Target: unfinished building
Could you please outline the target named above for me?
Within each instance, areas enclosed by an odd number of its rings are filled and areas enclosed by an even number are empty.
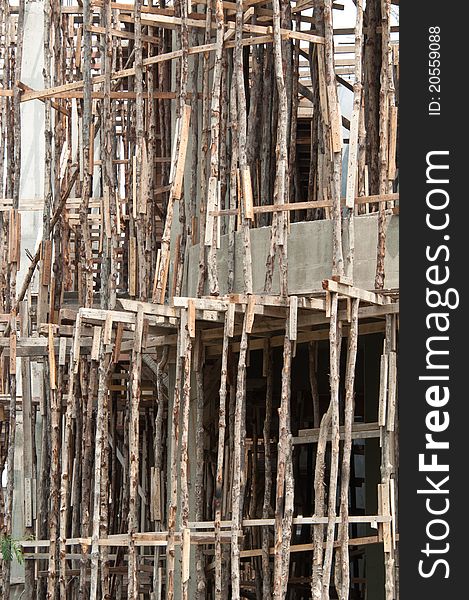
[[[396,381],[399,302],[398,277],[398,0],[192,0],[115,2],[108,0],[0,0],[0,64],[0,472],[1,589],[3,599],[122,599],[391,600],[399,598],[397,504],[398,430]]]

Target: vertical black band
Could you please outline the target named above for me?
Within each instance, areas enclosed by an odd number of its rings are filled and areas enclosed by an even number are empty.
[[[400,124],[399,134],[401,310],[399,377],[400,455],[399,505],[400,515],[400,598],[404,600],[417,597],[427,600],[458,597],[457,586],[462,586],[468,571],[465,543],[468,532],[468,408],[469,403],[467,333],[467,298],[469,222],[469,201],[466,178],[469,173],[466,105],[464,88],[468,7],[466,3],[449,4],[430,0],[423,3],[403,1],[400,5]]]

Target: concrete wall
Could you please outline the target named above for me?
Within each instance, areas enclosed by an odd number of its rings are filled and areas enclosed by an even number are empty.
[[[322,289],[321,280],[331,277],[332,261],[332,221],[328,220],[292,223],[288,240],[289,280],[289,293],[294,294],[304,294]],[[373,289],[376,264],[377,234],[377,214],[359,216],[355,220],[355,264],[354,281],[355,285],[364,289]],[[253,280],[253,293],[263,292],[266,258],[270,242],[270,226],[251,230],[251,240]],[[385,268],[386,279],[385,288],[395,288],[399,286],[398,272],[399,266],[399,216],[388,217]],[[187,296],[196,296],[198,269],[198,245],[190,248],[185,292]],[[237,233],[235,244],[235,265],[234,292],[243,292],[243,254],[242,233]],[[218,257],[220,293],[227,294],[227,277],[228,241],[227,236],[222,236]],[[274,274],[273,293],[278,293],[278,264]]]

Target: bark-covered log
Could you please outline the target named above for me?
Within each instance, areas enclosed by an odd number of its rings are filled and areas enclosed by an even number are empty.
[[[348,246],[345,253],[345,274],[351,282],[353,280],[354,257],[355,239],[354,219],[355,207],[355,198],[357,195],[357,182],[359,178],[357,171],[359,164],[360,140],[360,120],[362,116],[362,55],[363,33],[363,5],[362,0],[357,0],[356,7],[357,12],[355,30],[355,81],[353,87],[353,108],[350,123],[349,154],[347,173],[346,192],[346,219],[344,219],[347,231]]]
[[[236,20],[234,62],[233,68],[236,73],[237,99],[238,132],[238,153],[239,167],[242,178],[248,169],[247,156],[247,117],[246,100],[242,42],[243,26],[243,4],[241,0],[237,0],[236,5]],[[243,201],[241,204],[241,220],[243,239],[243,263],[244,291],[249,294],[252,293],[252,265],[250,231],[250,222],[246,214]]]
[[[214,193],[215,197],[211,201],[207,200],[207,205],[216,210],[221,208],[219,204],[221,200],[219,193],[220,184],[219,179],[220,133],[220,121],[221,107],[220,102],[222,78],[222,65],[223,49],[224,27],[224,17],[223,4],[221,0],[215,0],[215,7],[216,31],[216,48],[214,60],[211,105],[211,116],[210,120],[211,130],[210,149],[211,147],[210,160],[210,179],[216,181],[215,187],[209,185],[208,194]],[[217,235],[218,218],[214,218],[212,222],[211,242],[208,254],[208,268],[209,290],[211,295],[219,295],[218,273],[217,256],[218,233]]]
[[[210,123],[209,79],[210,59],[210,53],[206,52],[203,56],[202,91],[202,121],[200,171],[200,190],[199,213],[199,254],[197,296],[202,296],[204,292],[207,274],[205,239],[206,215],[207,205],[208,159]],[[204,43],[210,43],[212,15],[212,3],[207,1],[206,8],[205,30]]]
[[[105,351],[104,332],[98,329],[99,340],[98,381],[96,424],[94,467],[93,510],[91,539],[92,543],[91,554],[91,572],[90,599],[95,600],[98,596],[98,576],[100,553],[98,543],[102,530],[102,517],[101,512],[104,499],[102,498],[103,488],[103,481],[107,482],[107,477],[103,472],[103,459],[107,451],[108,413],[108,395],[107,382],[110,357]],[[109,591],[102,587],[101,598],[109,597]]]
[[[350,475],[352,451],[352,428],[354,420],[354,395],[355,373],[358,338],[358,317],[359,299],[352,299],[351,320],[348,341],[346,370],[345,377],[344,435],[343,456],[342,463],[340,497],[340,511],[341,523],[339,527],[340,555],[340,564],[337,565],[341,573],[342,587],[338,591],[340,600],[349,600],[350,580],[349,551],[348,545],[349,535],[349,525],[348,520]]]
[[[276,147],[275,151],[276,161],[276,166],[273,198],[274,204],[284,204],[288,202],[288,162],[287,137],[289,121],[287,93],[285,83],[283,64],[282,42],[280,33],[281,23],[280,4],[279,0],[273,0],[272,4],[273,10],[273,25],[274,41],[273,45],[274,67],[278,98],[278,114]],[[264,290],[267,294],[271,292],[275,257],[279,253],[280,278],[280,292],[283,297],[288,293],[288,282],[286,244],[286,212],[274,212],[272,220],[272,228],[269,252],[267,257]]]
[[[182,397],[181,440],[180,472],[181,482],[181,532],[188,531],[189,523],[189,477],[188,473],[189,465],[189,450],[188,445],[191,390],[192,341],[188,329],[188,317],[186,313],[184,320],[181,318],[181,325],[184,329],[183,333],[184,345],[182,349],[184,365]],[[189,575],[188,562],[190,558],[190,544],[188,551],[189,556],[183,555],[186,550],[183,544],[182,550],[183,556],[182,560],[181,593],[182,600],[189,600]]]
[[[13,136],[14,151],[13,156],[13,177],[7,177],[7,180],[13,181],[12,190],[12,208],[9,220],[10,235],[16,237],[17,233],[12,231],[13,223],[13,217],[15,217],[15,228],[18,217],[21,165],[21,119],[20,96],[21,92],[19,85],[21,78],[22,65],[25,1],[20,0],[18,11],[17,33],[13,90],[13,125],[10,129]],[[10,360],[9,383],[9,391],[10,395],[9,410],[7,473],[4,532],[5,537],[11,536],[13,523],[12,518],[13,510],[14,468],[16,429],[16,400],[17,390],[16,367],[16,354]],[[16,326],[17,307],[16,294],[16,285],[17,271],[19,267],[19,254],[14,260],[10,260],[7,269],[7,289],[9,288],[7,304],[11,310],[10,340],[17,335]],[[2,571],[3,593],[5,599],[10,600],[10,578],[11,568],[10,561],[3,561]]]
[[[379,29],[381,22],[381,0],[370,0],[365,4],[364,21],[365,28],[363,65],[364,75],[364,112],[367,141],[366,146],[366,163],[368,167],[369,187],[369,194],[379,194],[379,188],[379,103],[381,59],[381,33]]]
[[[204,463],[205,459],[204,446],[205,442],[204,419],[205,392],[204,385],[204,349],[202,341],[202,336],[198,332],[196,340],[198,347],[198,362],[195,366],[196,400],[196,464],[195,491],[195,517],[198,522],[204,520]],[[206,583],[204,558],[203,548],[197,544],[195,552],[196,570],[196,600],[205,598]]]
[[[173,600],[175,592],[174,587],[175,565],[175,544],[176,518],[178,503],[178,483],[179,461],[180,418],[181,400],[181,385],[183,365],[183,361],[180,355],[181,334],[179,333],[178,337],[175,380],[174,389],[172,413],[170,438],[171,460],[170,495],[168,515],[168,540],[166,552],[167,571],[166,582],[166,592],[168,600]]]
[[[241,338],[238,365],[233,437],[233,479],[231,499],[232,505],[231,550],[231,576],[232,600],[240,600],[240,560],[239,537],[242,532],[242,523],[241,525],[243,507],[242,486],[242,476],[244,445],[244,420],[246,396],[246,361],[248,346],[248,334],[246,329],[247,317],[245,312]]]
[[[83,90],[82,135],[82,167],[83,175],[80,211],[80,223],[83,242],[82,247],[82,254],[80,258],[82,275],[81,290],[85,306],[90,308],[93,304],[93,267],[91,233],[88,217],[89,203],[92,187],[92,179],[93,175],[90,160],[94,143],[94,135],[92,135],[92,85],[91,81],[92,39],[90,28],[92,24],[92,14],[90,0],[83,0],[83,21],[84,27],[83,42],[83,79],[84,83]]]
[[[341,192],[342,151],[340,108],[338,100],[334,58],[334,43],[332,13],[332,0],[324,0],[324,32],[325,36],[324,55],[324,67],[327,96],[332,155],[331,168],[329,175],[332,207],[333,231],[332,235],[333,249],[333,263],[332,270],[334,275],[340,276],[344,274],[342,245],[341,202],[340,204]]]

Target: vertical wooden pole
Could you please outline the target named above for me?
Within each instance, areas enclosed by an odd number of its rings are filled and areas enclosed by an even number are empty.
[[[9,390],[10,394],[7,466],[7,477],[4,530],[6,536],[11,536],[12,530],[13,497],[14,485],[14,467],[16,428],[16,401],[17,391],[16,368],[16,347],[17,325],[16,317],[17,313],[16,285],[17,271],[19,267],[20,253],[19,238],[21,231],[13,231],[12,224],[13,217],[18,215],[21,162],[21,120],[20,97],[21,91],[19,87],[21,76],[22,65],[25,0],[20,0],[18,9],[17,32],[13,89],[13,177],[6,177],[13,180],[12,198],[13,202],[9,220],[10,236],[13,235],[17,245],[14,260],[10,259],[10,263],[7,269],[9,288],[9,305],[11,312],[10,339],[12,343],[12,352],[10,361]],[[3,561],[2,577],[3,583],[3,593],[5,600],[10,600],[10,576],[11,570],[10,561]]]
[[[246,99],[242,44],[241,44],[243,32],[243,5],[242,0],[237,0],[236,5],[235,43],[234,60],[234,69],[236,73],[238,125],[238,156],[240,172],[245,172],[248,166],[246,153],[247,133]],[[247,219],[241,203],[241,211],[244,252],[243,259],[244,291],[249,294],[252,293],[252,265],[250,231],[250,221]]]
[[[101,233],[103,237],[103,247],[101,269],[101,306],[106,309],[114,309],[116,301],[117,265],[116,258],[118,242],[117,216],[116,191],[115,177],[113,163],[116,148],[115,137],[115,113],[110,96],[111,86],[111,76],[115,54],[113,46],[111,3],[105,2],[101,10],[102,24],[105,30],[102,40],[101,60],[104,64],[103,103],[103,112],[101,120],[101,153],[103,185],[102,190],[103,196]],[[98,385],[98,409],[99,415],[97,422],[101,430],[101,457],[98,456],[98,445],[96,443],[95,464],[100,457],[101,462],[100,477],[99,537],[106,538],[108,533],[109,515],[109,406],[108,376],[113,360],[109,348],[111,339],[105,339],[103,330],[103,348],[100,347],[100,370],[104,369],[102,383],[100,371],[100,382],[104,392]],[[100,549],[101,561],[101,595],[104,600],[109,600],[111,596],[109,564],[109,548],[103,545]],[[145,292],[147,298],[149,285],[147,275]],[[96,487],[93,500],[96,511]],[[112,337],[112,320],[109,333]],[[118,442],[114,436],[114,446]],[[118,347],[115,354],[119,354]]]
[[[66,544],[69,503],[69,497],[70,479],[69,474],[70,452],[72,432],[72,420],[73,412],[76,400],[75,387],[75,376],[78,370],[78,365],[80,349],[81,323],[81,315],[79,311],[76,321],[72,348],[70,354],[67,400],[65,418],[62,451],[61,479],[60,496],[60,596],[61,600],[66,600],[67,581],[66,572]]]
[[[44,251],[44,242],[49,241],[50,231],[50,215],[52,204],[52,140],[51,117],[51,99],[45,99],[44,104],[44,140],[45,144],[44,165],[44,197],[43,220],[43,249]],[[44,3],[44,67],[43,71],[44,77],[44,87],[51,87],[51,53],[50,49],[51,41],[51,12],[52,4],[50,0]],[[40,277],[39,276],[37,311],[37,322],[42,323],[47,321],[47,314],[49,290],[44,280],[44,254],[46,253],[42,251],[39,269]]]
[[[263,78],[263,87],[261,137],[260,160],[260,204],[265,205],[270,203],[271,193],[271,186],[270,169],[272,157],[271,154],[271,128],[273,97],[273,52],[271,44],[267,44],[264,53],[264,59],[262,76]],[[268,215],[261,215],[259,221],[261,225],[268,225]]]
[[[366,131],[366,161],[368,176],[367,194],[379,194],[379,156],[380,138],[379,123],[380,115],[379,105],[380,83],[380,73],[382,61],[382,50],[380,26],[381,10],[381,0],[369,0],[365,5],[364,20],[367,26],[365,39],[363,67],[364,75],[364,127]]]
[[[225,314],[222,354],[220,387],[219,392],[218,438],[215,495],[214,503],[215,507],[214,534],[215,532],[215,600],[222,600],[222,557],[221,534],[220,526],[222,515],[222,498],[224,455],[225,444],[226,416],[227,378],[229,339],[229,318],[228,310]]]
[[[189,62],[188,58],[189,44],[189,31],[187,23],[189,3],[185,0],[181,0],[174,5],[181,15],[180,43],[182,54],[180,66],[179,88],[178,99],[178,107],[177,114],[184,114],[186,105],[191,110],[191,105],[187,105],[187,91],[189,72]],[[187,240],[191,225],[187,217],[186,202],[181,175],[181,183],[178,184],[182,191],[177,196],[179,199],[179,225],[180,245],[180,252],[174,267],[176,275],[175,280],[175,295],[178,296],[181,294],[186,256]],[[184,136],[183,131],[182,148],[185,156],[187,145],[187,141]]]
[[[317,447],[314,480],[314,515],[320,517],[325,516],[325,465],[327,441],[331,426],[332,414],[332,403],[330,403],[328,409],[322,418],[320,428]],[[324,539],[324,524],[318,524],[313,527],[313,542],[314,546],[313,555],[312,578],[312,598],[315,600],[322,600],[323,573]]]
[[[188,443],[191,389],[191,373],[192,341],[188,329],[188,321],[187,310],[183,309],[185,314],[181,327],[184,327],[183,346],[180,353],[183,354],[184,368],[182,404],[183,406],[181,424],[181,457],[180,462],[181,484],[181,531],[186,533],[185,539],[183,535],[182,559],[181,596],[181,600],[189,600],[189,570],[190,548],[190,539],[187,537],[189,521],[189,481],[188,476],[189,460]]]
[[[337,492],[339,457],[339,446],[340,442],[339,433],[339,379],[340,375],[339,364],[339,352],[340,336],[338,336],[338,298],[336,293],[331,293],[331,308],[330,331],[329,339],[330,345],[330,380],[331,398],[330,402],[331,408],[331,460],[328,505],[328,519],[325,551],[324,555],[322,589],[322,600],[328,600],[332,561],[335,527]]]
[[[32,407],[31,366],[30,357],[23,357],[21,363],[22,413],[23,411],[23,478],[24,500],[24,530],[25,538],[31,537],[35,532],[33,509],[35,499],[33,497],[35,485],[35,481],[33,481],[33,447],[35,447],[35,432],[33,428]],[[34,576],[34,565],[33,561],[26,561],[25,566],[25,583],[24,596],[25,600],[32,600],[36,592],[36,588]],[[19,310],[21,325],[21,337],[28,337],[30,329],[29,301],[23,301],[19,304],[20,310]]]
[[[91,146],[94,142],[94,136],[91,137],[91,126],[93,118],[92,111],[92,86],[91,82],[92,38],[90,30],[92,23],[92,13],[90,0],[83,0],[83,25],[84,29],[83,40],[83,78],[84,84],[83,95],[82,138],[83,160],[83,173],[82,192],[80,210],[80,223],[83,242],[82,256],[80,257],[83,279],[81,283],[84,303],[85,307],[93,307],[93,264],[91,235],[88,217],[89,203],[92,186],[92,173],[89,168]]]
[[[276,167],[274,189],[274,204],[283,204],[288,201],[288,152],[287,147],[288,119],[288,103],[283,70],[282,42],[280,31],[281,26],[280,17],[280,0],[273,0],[272,4],[273,12],[273,20],[274,42],[273,47],[275,75],[279,102],[278,111],[276,153]],[[283,297],[288,293],[288,270],[286,246],[286,214],[282,212],[275,212],[272,219],[272,226],[270,246],[266,264],[266,274],[264,288],[266,293],[271,293],[275,256],[279,251],[280,280],[280,292]]]
[[[102,152],[103,194],[103,210],[105,222],[103,226],[106,232],[104,243],[102,277],[102,304],[104,308],[114,309],[116,301],[117,267],[117,253],[119,233],[117,215],[121,208],[117,206],[116,197],[116,178],[114,172],[112,160],[115,155],[116,145],[114,133],[115,129],[116,112],[110,96],[111,88],[111,75],[116,54],[113,48],[111,3],[106,2],[101,10],[105,32],[103,37],[104,69],[104,76],[103,91],[104,95],[103,104],[101,147]]]
[[[350,281],[353,281],[353,269],[355,237],[354,225],[355,199],[357,195],[357,187],[358,175],[357,171],[359,148],[359,137],[362,100],[362,56],[363,34],[363,4],[362,0],[357,0],[356,7],[357,12],[355,30],[355,80],[353,88],[354,92],[352,114],[350,124],[349,154],[346,187],[346,207],[347,215],[346,220],[347,226],[348,248],[346,254],[346,265],[345,274]]]
[[[42,375],[41,381],[40,398],[41,400],[38,413],[38,421],[40,418],[41,428],[41,459],[40,470],[38,480],[37,527],[38,534],[41,539],[45,539],[49,536],[48,527],[48,518],[50,502],[50,493],[49,495],[51,466],[50,459],[50,438],[49,434],[50,420],[50,395],[48,392],[48,381],[42,372]],[[38,583],[37,595],[39,600],[45,600],[47,591],[47,580],[40,581]],[[47,563],[45,560],[38,563],[42,568],[47,569]]]
[[[128,556],[128,600],[138,600],[138,571],[137,558],[134,535],[138,527],[138,494],[139,472],[139,414],[141,391],[142,347],[143,325],[144,318],[143,309],[139,307],[136,318],[134,341],[132,352],[131,389],[131,397],[129,435],[129,482],[130,488],[128,526],[129,539]]]
[[[161,484],[161,474],[163,462],[164,441],[163,436],[164,415],[167,408],[167,390],[164,384],[164,375],[169,355],[169,346],[165,346],[162,352],[161,359],[157,363],[157,378],[156,376],[158,405],[156,419],[155,418],[154,453],[155,477],[157,481],[157,490],[159,490],[159,495],[154,499],[158,504],[158,514],[155,514],[156,528],[157,530],[161,529],[161,524],[163,520],[163,507],[164,491]],[[154,595],[161,587],[161,574],[159,562],[160,552],[160,547],[155,547],[154,569],[153,580]]]
[[[293,513],[293,498],[294,488],[292,474],[292,449],[290,423],[291,371],[292,353],[292,342],[290,338],[290,325],[289,318],[287,318],[284,342],[281,393],[281,401],[279,411],[279,433],[277,469],[275,520],[274,560],[274,575],[273,596],[274,600],[282,600],[286,598],[289,573],[290,544]]]
[[[98,596],[98,580],[100,549],[98,543],[100,536],[102,495],[103,479],[107,482],[107,478],[103,471],[103,457],[107,450],[108,439],[107,435],[108,427],[108,372],[110,364],[110,356],[106,349],[106,342],[104,338],[104,331],[100,328],[96,328],[98,339],[98,384],[96,426],[94,466],[93,511],[91,542],[91,576],[90,599],[95,600]],[[108,597],[107,582],[102,580],[101,596],[103,599]]]
[[[293,52],[292,90],[291,109],[290,137],[289,146],[290,150],[288,158],[288,174],[289,190],[288,194],[289,202],[293,202],[298,201],[299,193],[298,171],[297,160],[297,138],[298,118],[299,98],[298,98],[300,42],[298,39],[294,45]],[[296,14],[296,27],[299,31],[301,22],[300,13]]]
[[[195,367],[196,393],[196,462],[195,485],[195,517],[196,521],[202,521],[204,517],[204,476],[205,458],[204,447],[205,441],[204,418],[205,390],[204,392],[204,348],[201,333],[199,330],[196,334],[197,356]],[[205,558],[202,547],[198,544],[195,550],[196,572],[196,600],[201,600],[205,599],[206,587],[205,566],[204,562]]]
[[[386,194],[388,190],[388,169],[389,115],[389,71],[390,37],[390,14],[391,0],[381,0],[381,55],[382,65],[381,63],[379,106],[379,194]],[[375,288],[380,289],[384,288],[385,276],[386,225],[386,202],[379,202],[378,227],[378,235],[377,258],[375,281]]]
[[[331,139],[332,157],[331,174],[330,172],[331,184],[333,228],[333,275],[342,276],[344,270],[342,249],[341,210],[340,200],[341,194],[342,149],[340,107],[338,101],[335,72],[334,57],[334,43],[332,13],[332,0],[324,0],[324,19],[325,41],[324,49],[325,65],[325,79],[329,112]]]
[[[203,56],[202,93],[202,133],[201,137],[200,192],[199,212],[200,216],[199,229],[199,256],[198,273],[197,294],[200,298],[204,293],[207,272],[206,259],[205,236],[207,200],[207,159],[209,144],[209,133],[210,107],[209,96],[210,88],[209,83],[210,53],[206,52]],[[212,2],[206,2],[206,13],[204,43],[209,43],[211,38],[212,8]]]
[[[88,371],[86,368],[86,364],[83,360],[80,365],[81,378],[87,382],[81,386],[82,400],[84,407],[82,437],[82,454],[83,458],[82,475],[82,490],[81,525],[82,537],[86,537],[90,536],[90,505],[92,478],[92,427],[93,408],[97,385],[98,374],[97,371],[97,360],[92,360]],[[79,598],[83,598],[86,594],[87,590],[87,574],[89,557],[87,547],[82,545],[82,556],[80,568],[79,591]]]
[[[222,62],[224,30],[224,19],[223,4],[221,0],[215,0],[216,34],[216,46],[214,67],[213,74],[211,108],[211,146],[210,169],[210,180],[215,182],[214,186],[209,186],[209,195],[213,187],[214,196],[213,202],[207,201],[207,207],[212,207],[212,210],[218,210],[220,200],[218,191],[219,187],[219,168],[220,146],[220,117],[221,109],[220,100],[222,76]],[[215,295],[219,295],[217,256],[217,245],[218,241],[217,228],[218,217],[207,222],[212,223],[211,242],[208,257],[208,266],[209,286],[210,294]]]
[[[268,340],[264,349],[266,365],[266,385],[265,416],[263,429],[264,449],[264,466],[265,476],[263,506],[262,518],[270,518],[272,510],[271,506],[272,484],[271,433],[272,410],[273,390],[273,352]],[[262,554],[263,600],[270,600],[272,596],[271,590],[272,586],[271,577],[272,577],[269,552],[270,548],[270,534],[268,526],[263,526],[262,531]]]
[[[49,536],[50,540],[49,555],[49,564],[47,598],[50,600],[57,598],[57,550],[59,499],[59,476],[60,420],[61,414],[60,397],[57,389],[56,376],[56,367],[54,345],[54,338],[51,324],[49,326],[48,341],[48,351],[49,357],[48,364],[51,416],[51,429],[50,433],[51,445],[50,505],[49,518]]]
[[[188,209],[188,226],[190,227],[191,241],[191,245],[197,244],[198,238],[199,218],[197,216],[197,200],[198,178],[198,168],[200,148],[199,141],[199,109],[198,86],[200,70],[200,57],[197,53],[193,58],[191,73],[191,86],[192,96],[191,101],[192,123],[192,149],[190,170],[191,174]],[[192,44],[195,45],[199,42],[199,32],[193,31]],[[205,215],[201,215],[202,220]]]
[[[238,198],[239,194],[238,185],[238,135],[237,131],[238,125],[237,97],[236,72],[233,72],[231,80],[230,99],[231,142],[230,186],[229,187],[229,203],[232,210],[238,208]],[[227,288],[229,293],[233,292],[234,284],[235,258],[235,240],[236,216],[229,216],[228,229],[228,254],[227,267],[228,265]]]
[[[143,163],[146,156],[146,143],[144,135],[144,110],[143,87],[143,70],[142,63],[143,59],[142,40],[141,11],[142,4],[141,0],[136,0],[134,7],[135,53],[135,63],[136,117],[135,121],[136,135],[136,156],[135,188],[136,194],[133,198],[134,208],[134,223],[137,246],[138,296],[142,300],[146,300],[148,292],[148,273],[145,246],[145,214],[146,210],[144,206],[145,182],[143,178],[144,167]]]
[[[176,368],[170,438],[171,442],[171,466],[170,489],[170,497],[168,515],[168,541],[166,551],[167,570],[166,589],[167,600],[174,600],[175,553],[175,542],[176,520],[178,501],[178,483],[179,461],[179,435],[180,419],[181,397],[182,359],[180,355],[180,349],[182,341],[181,328],[179,328],[177,345]]]
[[[395,342],[395,332],[396,324],[395,315],[386,315],[386,325],[385,346],[384,350],[390,366],[388,370],[387,393],[387,408],[385,418],[386,424],[381,429],[381,482],[380,486],[381,494],[381,511],[386,517],[391,515],[390,501],[391,497],[391,489],[395,481],[395,438],[394,427],[395,413],[392,407],[395,406],[396,381]],[[394,546],[392,541],[391,524],[383,523],[382,528],[383,536],[385,571],[385,600],[394,600],[396,587],[395,554]]]

